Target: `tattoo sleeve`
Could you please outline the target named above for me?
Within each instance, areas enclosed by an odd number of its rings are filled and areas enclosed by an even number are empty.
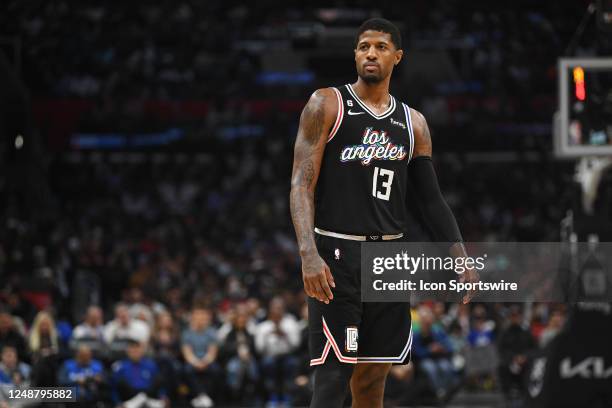
[[[330,124],[326,124],[325,105],[325,96],[321,90],[314,93],[305,107],[301,115],[297,138],[295,143],[290,198],[290,210],[301,255],[316,249],[314,239],[314,194],[326,141],[325,133]]]

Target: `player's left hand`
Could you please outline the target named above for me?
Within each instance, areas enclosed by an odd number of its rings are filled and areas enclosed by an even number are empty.
[[[468,269],[460,276],[459,281],[463,283],[476,283],[480,281],[480,276],[478,272],[474,269]],[[473,299],[477,292],[478,291],[475,289],[470,290],[464,295],[462,300],[463,304],[467,304]]]

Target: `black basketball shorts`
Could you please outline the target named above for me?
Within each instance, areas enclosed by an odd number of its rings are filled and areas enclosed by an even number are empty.
[[[331,353],[341,362],[353,364],[360,363],[382,363],[405,364],[409,363],[412,338],[410,307],[409,303],[361,302],[361,275],[360,266],[361,242],[314,234],[319,254],[330,268],[336,287],[332,288],[333,298],[329,305],[312,298],[308,298],[310,366],[323,365]]]

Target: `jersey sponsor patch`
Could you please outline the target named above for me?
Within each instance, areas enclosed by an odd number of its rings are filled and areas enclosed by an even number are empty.
[[[345,342],[345,351],[350,352],[357,352],[358,348],[358,329],[355,325],[346,327]]]
[[[390,123],[403,129],[406,130],[406,126],[403,122],[399,121],[396,120],[391,117],[390,118]]]

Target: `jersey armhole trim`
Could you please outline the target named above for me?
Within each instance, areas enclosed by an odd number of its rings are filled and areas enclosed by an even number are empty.
[[[331,141],[336,134],[340,126],[343,119],[344,113],[343,99],[340,92],[336,87],[331,88],[335,91],[338,103],[338,110],[336,120],[332,129],[327,138],[327,144]]]
[[[411,161],[413,153],[414,147],[414,136],[412,123],[410,109],[406,104],[402,103],[405,112],[408,130],[410,143],[409,155],[408,159],[408,163]]]

